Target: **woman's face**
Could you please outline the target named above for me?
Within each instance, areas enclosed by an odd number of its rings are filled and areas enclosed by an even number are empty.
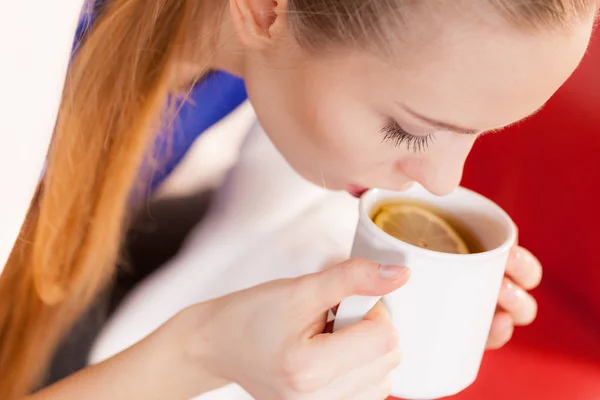
[[[259,46],[247,53],[244,62],[244,74],[250,99],[267,134],[293,167],[310,181],[331,189],[345,189],[357,187],[373,187],[400,189],[413,182],[418,182],[435,194],[447,194],[460,183],[465,160],[477,138],[486,132],[507,126],[536,112],[571,74],[580,62],[590,38],[593,22],[591,18],[566,33],[543,32],[526,34],[504,25],[472,21],[447,21],[432,32],[422,34],[410,43],[403,43],[398,52],[403,57],[381,57],[359,50],[317,55],[311,54],[298,47],[280,23],[277,28],[282,30],[278,36],[273,35],[270,45]]]

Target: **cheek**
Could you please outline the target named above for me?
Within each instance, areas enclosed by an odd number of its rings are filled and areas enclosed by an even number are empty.
[[[340,175],[331,173],[338,166],[347,162],[356,151],[351,141],[347,141],[343,132],[347,129],[343,118],[337,117],[343,114],[346,107],[340,96],[333,94],[323,85],[319,85],[311,74],[301,70],[288,69],[279,71],[257,68],[246,77],[248,94],[261,124],[271,140],[288,162],[304,177],[314,181],[324,173],[328,175]]]
[[[462,176],[464,164],[467,157],[471,150],[475,140],[474,136],[459,135],[448,133],[439,133],[435,141],[427,151],[417,156],[405,157],[397,163],[397,167],[405,174],[413,180],[418,182],[435,194],[443,195],[453,190],[460,183]]]
[[[392,165],[399,152],[392,146],[383,142],[383,135],[379,133],[383,124],[360,98],[351,94],[338,91],[323,91],[317,96],[308,98],[318,99],[313,105],[310,117],[311,124],[307,132],[316,148],[330,159],[357,168],[368,170],[383,165]]]
[[[251,75],[247,76],[247,87],[249,96],[263,127],[275,145],[292,166],[303,175],[312,180],[324,173],[331,179],[338,181],[362,181],[364,177],[370,183],[373,177],[389,178],[395,161],[403,151],[381,141],[383,137],[379,132],[383,123],[383,118],[379,118],[369,107],[363,95],[353,92],[353,86],[341,84],[343,80],[312,71],[289,69],[276,71],[265,68],[258,68],[250,71]]]

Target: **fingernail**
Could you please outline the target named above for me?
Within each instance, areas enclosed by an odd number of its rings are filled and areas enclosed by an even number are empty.
[[[397,279],[404,275],[404,274],[408,272],[408,268],[402,266],[384,265],[379,265],[379,276],[385,279]]]

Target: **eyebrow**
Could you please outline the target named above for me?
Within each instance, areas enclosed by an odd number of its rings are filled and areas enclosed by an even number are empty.
[[[422,122],[426,123],[438,129],[443,130],[450,131],[461,134],[474,135],[478,134],[481,130],[475,129],[462,127],[449,122],[445,122],[441,121],[422,115],[402,104],[398,103],[404,110],[414,117]]]
[[[465,128],[452,123],[440,121],[420,114],[406,106],[400,103],[396,103],[404,110],[415,118],[436,128],[442,130],[451,131],[459,134],[474,135],[479,134],[483,130],[469,128]],[[530,118],[540,112],[546,105],[545,103],[537,109],[526,117],[521,120],[522,121]],[[511,124],[507,126],[514,125]]]

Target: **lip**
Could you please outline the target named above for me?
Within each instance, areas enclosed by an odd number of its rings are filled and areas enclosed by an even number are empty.
[[[347,192],[354,197],[359,198],[366,192],[370,189],[362,186],[356,185],[351,184],[353,185],[348,185],[346,189]]]
[[[362,186],[352,184],[347,186],[346,191],[351,195],[354,197],[359,198],[370,189]],[[415,182],[406,182],[402,187],[394,190],[400,191],[404,191],[409,189],[414,186]]]

